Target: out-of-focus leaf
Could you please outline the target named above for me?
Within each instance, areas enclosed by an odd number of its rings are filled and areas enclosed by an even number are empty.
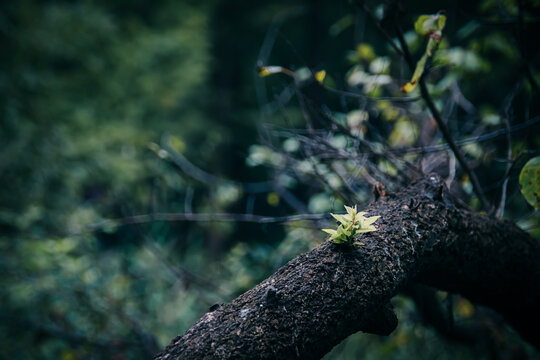
[[[470,302],[463,298],[461,298],[457,301],[456,306],[456,311],[458,315],[464,318],[469,318],[473,316],[475,311],[474,307]]]
[[[379,57],[375,59],[370,63],[369,68],[370,72],[374,74],[388,74],[390,70],[390,62],[391,64],[390,58],[386,57]]]
[[[278,194],[274,192],[270,192],[267,196],[267,203],[271,206],[275,207],[279,205],[280,201],[280,198]]]
[[[423,73],[428,56],[426,52],[418,62],[412,77],[411,81],[406,83],[401,87],[401,91],[404,93],[410,93],[415,88]]]
[[[263,66],[259,68],[259,76],[264,77],[274,74],[283,72],[283,68],[281,66]]]
[[[480,159],[484,153],[483,148],[476,142],[473,142],[466,144],[463,146],[463,150],[468,154],[472,156],[476,159]]]
[[[294,77],[297,82],[301,82],[305,81],[309,79],[313,76],[312,71],[307,67],[302,67],[300,68],[294,72]]]
[[[300,143],[297,139],[293,138],[289,138],[284,141],[282,146],[285,151],[288,152],[292,153],[296,151],[300,148]]]
[[[427,35],[435,31],[440,31],[444,28],[446,20],[446,15],[436,14],[434,15],[421,15],[417,20],[414,26],[417,33],[421,35]]]
[[[395,124],[392,132],[389,138],[389,143],[393,146],[405,146],[412,145],[416,140],[418,136],[419,131],[417,125],[410,121],[405,117],[401,117]]]
[[[241,189],[237,186],[233,184],[228,183],[224,183],[219,185],[216,190],[215,198],[217,203],[222,206],[227,206],[233,203],[239,199],[242,194]]]
[[[372,46],[368,44],[364,43],[361,43],[357,45],[356,52],[360,58],[360,59],[370,61],[372,61],[376,56],[375,52]]]
[[[347,14],[332,25],[330,26],[329,30],[329,34],[334,37],[338,35],[346,29],[355,23],[355,17],[351,14]]]
[[[314,76],[317,81],[322,84],[326,76],[326,71],[324,70],[322,70],[315,73]]]
[[[540,157],[536,157],[531,159],[526,163],[521,172],[519,177],[519,181],[521,189],[522,194],[529,204],[536,210],[538,210],[540,203]]]
[[[476,31],[480,26],[479,22],[475,20],[471,20],[466,24],[457,31],[457,37],[462,40],[466,38]]]
[[[309,201],[308,207],[311,212],[315,213],[319,213],[328,212],[332,207],[332,200],[328,193],[319,193],[312,196]]]
[[[401,88],[402,93],[409,93],[415,88],[423,73],[428,58],[431,57],[439,45],[442,35],[442,31],[445,25],[446,20],[446,16],[438,14],[434,15],[421,15],[415,23],[415,29],[417,33],[423,36],[429,35],[429,38],[425,53],[417,63],[411,81],[406,83]]]

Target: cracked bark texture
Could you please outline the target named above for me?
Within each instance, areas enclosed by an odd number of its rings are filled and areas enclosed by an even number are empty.
[[[419,282],[441,289],[462,294],[477,303],[491,307],[503,315],[522,337],[539,348],[540,338],[540,243],[510,222],[498,220],[457,207],[446,192],[441,179],[435,175],[416,182],[401,192],[381,197],[365,209],[367,216],[382,215],[376,223],[378,231],[365,234],[361,238],[365,246],[340,246],[328,241],[309,252],[296,257],[254,288],[246,292],[227,304],[207,313],[183,335],[176,338],[154,359],[319,359],[345,338],[358,331],[387,335],[395,329],[398,321],[391,308],[390,299],[411,282]]]

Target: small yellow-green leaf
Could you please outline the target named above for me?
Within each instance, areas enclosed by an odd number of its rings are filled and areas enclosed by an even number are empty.
[[[420,60],[418,61],[414,72],[411,81],[404,84],[400,90],[404,93],[408,93],[414,90],[422,75],[423,74],[428,57],[431,57],[438,46],[442,36],[442,31],[445,25],[446,19],[446,15],[437,14],[433,15],[420,15],[415,24],[415,29],[418,34],[423,35],[429,35],[429,40],[424,54]]]
[[[334,37],[338,35],[347,28],[355,24],[355,20],[356,20],[355,16],[351,14],[347,14],[332,25],[330,26],[329,30],[329,34]]]
[[[538,210],[540,205],[540,157],[536,157],[531,159],[526,163],[521,172],[519,177],[519,181],[521,189],[522,194],[528,203],[536,210]]]
[[[280,202],[280,198],[278,194],[274,192],[270,192],[267,196],[267,203],[272,206],[274,207],[278,206]]]
[[[264,77],[274,74],[279,73],[283,71],[283,68],[280,66],[263,66],[259,68],[259,76]]]
[[[330,215],[339,222],[342,223],[346,222],[345,221],[342,216],[343,215],[337,214],[335,214],[331,213]]]
[[[416,82],[412,83],[413,82],[407,82],[400,88],[401,92],[405,93],[409,93],[414,90],[414,89],[416,86]]]
[[[331,235],[333,235],[337,234],[337,231],[333,229],[321,229],[322,231],[327,233]]]
[[[381,217],[379,216],[373,216],[371,217],[362,219],[361,224],[362,222],[362,226],[366,226],[366,227],[372,224],[378,219]]]
[[[326,71],[324,70],[322,70],[315,73],[314,76],[317,81],[322,84],[326,76]]]
[[[335,218],[338,221],[343,224],[344,224],[348,223],[352,221],[351,215],[347,214],[342,215],[340,214],[331,214],[331,216]]]
[[[355,208],[351,207],[344,205],[346,206],[344,206],[348,214],[352,216],[354,214],[356,214],[357,210],[356,205],[353,207]]]
[[[348,237],[352,235],[352,230],[350,229],[344,228],[346,227],[341,227],[341,228],[338,232],[347,236]]]
[[[401,91],[404,93],[408,93],[412,91],[415,88],[423,73],[426,62],[429,56],[427,51],[417,63],[416,67],[411,80],[412,81],[408,82],[401,87]]]
[[[359,234],[375,231],[377,231],[377,228],[374,226],[372,225],[367,228],[364,228],[359,230],[358,229],[356,233]]]
[[[356,51],[359,57],[364,60],[371,61],[376,57],[375,51],[371,45],[363,43],[359,43],[357,47]]]
[[[346,240],[341,238],[336,238],[334,241],[334,243],[338,244],[342,244],[346,242]]]

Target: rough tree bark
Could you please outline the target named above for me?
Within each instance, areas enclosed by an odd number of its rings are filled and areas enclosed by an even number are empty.
[[[381,197],[367,207],[368,216],[382,215],[376,224],[379,230],[361,236],[365,246],[339,246],[327,241],[311,251],[296,257],[267,279],[231,302],[205,314],[196,324],[183,335],[176,338],[155,359],[233,359],[247,358],[270,359],[318,359],[349,335],[359,331],[386,335],[392,333],[398,322],[391,308],[390,299],[411,282],[420,282],[437,288],[464,295],[474,302],[494,308],[528,341],[540,347],[540,243],[510,222],[498,220],[458,207],[447,193],[440,178],[434,175],[416,182],[401,192]]]

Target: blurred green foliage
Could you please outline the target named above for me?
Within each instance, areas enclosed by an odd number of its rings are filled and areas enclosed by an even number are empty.
[[[126,225],[116,219],[157,212],[245,212],[281,216],[296,211],[274,190],[249,194],[238,182],[267,180],[270,176],[315,214],[342,209],[344,200],[333,194],[345,186],[336,170],[358,175],[356,163],[347,160],[329,164],[314,156],[288,163],[284,153],[294,157],[302,152],[302,142],[290,135],[259,144],[267,135],[261,124],[304,128],[304,120],[297,103],[287,104],[288,120],[272,109],[272,98],[289,86],[284,78],[256,79],[255,64],[268,29],[283,21],[278,37],[264,61],[294,68],[326,68],[325,86],[344,83],[371,96],[395,95],[407,77],[381,37],[349,3],[325,4],[320,1],[275,1],[263,4],[240,1],[60,1],[25,0],[0,3],[0,36],[3,54],[0,58],[0,320],[0,357],[18,359],[132,359],[147,358],[189,327],[213,304],[228,301],[251,287],[296,255],[314,247],[323,239],[318,230],[301,222],[287,227],[229,222],[154,222]],[[478,21],[502,19],[495,1],[455,6],[453,1],[435,5],[425,1],[412,2],[406,38],[415,56],[422,53],[422,40],[414,31],[414,18],[447,7],[446,36],[437,52],[430,88],[439,104],[457,80],[464,96],[477,106],[484,132],[502,127],[499,108],[520,73],[520,55],[506,27],[488,30]],[[411,301],[399,297],[395,305],[402,314],[399,329],[388,339],[356,334],[338,347],[326,358],[434,358],[478,357],[474,350],[438,338],[432,329],[420,324]],[[381,135],[375,149],[387,144],[397,148],[416,145],[421,134],[416,116],[424,110],[417,102],[399,106],[388,101],[362,106],[358,102],[335,108],[334,116],[357,137],[368,136],[375,126]],[[481,175],[485,183],[505,166],[494,160],[504,152],[504,143],[469,144],[465,151],[483,166]],[[219,179],[204,183],[181,171],[162,145],[166,137],[174,150]],[[538,226],[521,197],[509,196],[509,218],[520,219],[525,227]],[[516,119],[537,114],[538,105],[531,104],[532,88],[525,82],[524,95],[517,100]],[[530,149],[538,146],[538,137],[515,140],[513,152],[522,166]],[[354,152],[355,143],[340,134],[327,139],[335,148]],[[450,126],[475,135],[475,113]],[[396,176],[397,168],[382,160],[376,166],[384,176]],[[367,203],[371,195],[367,186],[359,189],[355,199]],[[503,1],[508,16],[516,16],[516,1]],[[526,41],[531,60],[538,61],[536,43]],[[515,175],[508,185],[514,195],[520,193]],[[464,175],[458,179],[467,195],[470,183]],[[324,178],[325,185],[315,184],[314,173]]]

